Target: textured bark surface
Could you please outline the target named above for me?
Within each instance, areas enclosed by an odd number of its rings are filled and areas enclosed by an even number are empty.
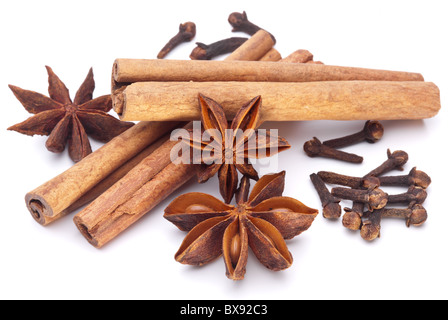
[[[225,111],[228,119],[232,119],[241,105],[256,96],[261,95],[263,102],[262,121],[336,120],[371,120],[423,119],[435,116],[440,108],[440,95],[438,87],[431,82],[413,81],[330,81],[297,83],[285,82],[232,82],[137,82],[127,87],[121,94],[124,104],[121,115],[122,120],[135,121],[139,120],[164,121],[171,121],[176,120],[187,121],[200,119],[200,111],[197,105],[197,96],[198,92],[214,99],[221,104]]]
[[[172,147],[179,142],[168,140],[159,147],[102,194],[74,217],[74,222],[85,237],[92,245],[99,248],[114,238],[129,226],[140,218],[179,187],[193,177],[195,170],[189,165],[175,164],[171,163],[170,152]]]
[[[227,59],[223,61],[179,60],[135,59],[117,59],[114,64],[113,71],[113,79],[117,85],[149,81],[196,81],[200,82],[221,81],[286,82],[336,81],[349,80],[407,81],[423,81],[423,76],[418,73],[350,67],[290,62],[281,60],[282,64],[271,61],[232,61]]]
[[[30,212],[37,222],[46,225],[71,212],[90,201],[105,190],[128,171],[146,155],[151,153],[160,142],[156,142],[159,138],[178,125],[178,122],[155,123],[141,122],[115,138],[64,172],[26,194],[25,201]],[[151,147],[154,142],[155,146]]]

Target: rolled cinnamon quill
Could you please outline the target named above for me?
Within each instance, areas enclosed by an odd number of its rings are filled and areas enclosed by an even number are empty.
[[[260,29],[238,48],[225,59],[235,61],[237,60],[242,61],[256,61],[262,58],[266,53],[272,49],[275,44],[275,42],[270,33],[262,29]]]
[[[293,52],[281,60],[281,62],[287,62],[306,63],[312,61],[313,61],[313,54],[307,50],[301,49],[300,49]]]
[[[192,178],[196,173],[191,165],[172,163],[170,157],[171,149],[179,142],[168,140],[143,160],[116,183],[81,211],[74,218],[74,222],[82,234],[93,246],[100,248],[111,240],[143,216],[178,188]]]
[[[280,61],[282,58],[280,52],[278,51],[274,48],[271,48],[266,54],[261,57],[258,61]]]
[[[133,121],[137,120],[166,121],[178,120],[187,121],[200,119],[200,111],[197,105],[197,96],[198,92],[215,99],[222,105],[229,120],[233,118],[240,107],[255,96],[261,95],[263,103],[262,117],[263,121],[337,120],[367,120],[371,119],[384,120],[411,119],[423,119],[435,116],[440,108],[440,95],[438,87],[434,83],[419,81],[330,81],[308,82],[237,82],[233,81],[219,82],[172,82],[137,82],[130,85],[121,93],[124,103],[121,116],[122,120]],[[280,66],[284,63],[272,63]]]
[[[273,61],[239,61],[225,60],[221,61],[207,60],[171,60],[149,59],[116,59],[113,66],[112,76],[115,83],[115,87],[125,85],[137,82],[156,81],[164,82],[169,81],[189,81],[204,82],[221,81],[282,82],[340,81],[349,80],[403,81],[424,81],[423,77],[420,73],[337,66],[288,62],[277,63]]]
[[[39,224],[46,225],[70,213],[91,201],[117,181],[146,156],[150,154],[169,137],[160,138],[174,128],[179,126],[180,122],[153,123],[147,122],[140,122],[112,140],[64,172],[35,189],[27,193],[25,197],[26,205],[32,216]]]

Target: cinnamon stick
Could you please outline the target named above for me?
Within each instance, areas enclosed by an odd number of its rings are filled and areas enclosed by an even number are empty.
[[[82,211],[74,217],[74,222],[82,234],[88,241],[91,244],[97,248],[100,248],[109,242],[151,210],[173,192],[193,177],[196,172],[187,165],[180,164],[178,165],[171,163],[140,188],[129,201],[122,204],[113,211],[107,211],[112,215],[106,216],[104,210],[99,210],[100,216],[96,219],[92,219],[96,215],[86,211]]]
[[[346,81],[296,82],[219,82],[136,82],[131,85],[122,93],[125,104],[120,117],[124,120],[140,120],[163,121],[179,120],[187,121],[200,119],[200,111],[197,106],[197,92],[215,98],[223,107],[229,120],[232,119],[241,106],[255,96],[261,95],[263,104],[262,115],[263,121],[335,120],[362,120],[423,119],[435,116],[440,108],[440,95],[438,87],[434,83],[418,81]]]
[[[33,218],[42,225],[46,225],[72,212],[93,199],[104,191],[134,166],[143,158],[155,150],[163,141],[156,141],[172,129],[180,125],[179,122],[154,123],[146,122],[140,122],[112,140],[64,172],[35,189],[27,193],[25,197],[26,205]]]
[[[272,48],[257,61],[280,61],[282,58],[280,52],[274,48]]]
[[[171,60],[149,59],[115,59],[112,75],[116,86],[121,84],[126,85],[137,82],[156,81],[195,81],[199,82],[224,81],[284,82],[340,81],[347,80],[405,81],[424,81],[423,76],[418,73],[350,67],[306,64],[291,62],[276,63],[272,61],[239,61],[225,60],[221,61],[209,60]]]
[[[300,49],[293,52],[281,60],[281,62],[291,62],[302,63],[306,63],[310,61],[313,61],[313,54],[307,50],[301,49]]]
[[[74,221],[79,230],[92,245],[99,248],[107,243],[140,218],[178,188],[192,178],[195,174],[195,170],[189,165],[171,163],[170,150],[179,142],[168,140],[132,169],[121,179],[91,203],[74,217]]]
[[[262,29],[260,29],[238,48],[229,55],[225,60],[229,60],[236,61],[234,60],[244,61],[256,61],[263,57],[275,44],[275,42],[272,37],[270,33]]]

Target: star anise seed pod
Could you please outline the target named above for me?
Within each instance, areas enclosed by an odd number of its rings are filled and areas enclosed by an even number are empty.
[[[230,203],[238,185],[238,172],[253,179],[258,180],[258,174],[250,162],[249,158],[269,157],[291,147],[284,138],[271,135],[271,130],[256,130],[260,124],[261,96],[257,96],[244,105],[237,113],[229,127],[223,108],[215,101],[199,93],[198,99],[201,110],[201,120],[204,131],[209,133],[213,139],[209,144],[202,142],[202,137],[197,137],[192,131],[188,143],[193,150],[193,154],[199,154],[200,158],[195,158],[195,163],[202,163],[198,175],[198,181],[202,184],[218,172],[220,192],[226,203]],[[195,153],[194,149],[201,152]]]
[[[20,123],[9,127],[8,130],[13,130],[26,135],[48,135],[46,146],[49,151],[58,153],[63,151],[68,141],[69,156],[73,161],[77,162],[92,152],[91,147],[87,134],[100,141],[107,142],[135,124],[121,121],[108,114],[112,107],[110,94],[92,99],[95,85],[92,68],[77,92],[73,102],[65,85],[57,76],[51,68],[47,66],[49,86],[49,97],[36,92],[22,89],[12,85],[8,85],[14,94],[28,112],[35,115]]]
[[[226,204],[211,195],[195,192],[182,195],[173,200],[165,210],[164,217],[175,225],[181,230],[189,232],[185,238],[175,256],[176,261],[184,264],[195,265],[203,265],[223,255],[225,263],[227,277],[234,280],[242,280],[245,275],[249,246],[261,263],[268,268],[276,271],[285,269],[292,265],[293,259],[284,239],[291,239],[309,228],[319,211],[308,207],[293,198],[282,196],[284,187],[285,171],[276,174],[264,175],[254,186],[249,196],[249,177],[243,176],[240,186],[236,195],[238,202],[236,206]]]

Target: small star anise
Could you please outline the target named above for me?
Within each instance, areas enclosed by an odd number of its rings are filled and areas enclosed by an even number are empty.
[[[133,122],[123,122],[106,113],[112,109],[111,95],[105,95],[92,99],[95,86],[92,68],[89,72],[85,80],[80,87],[75,96],[74,102],[70,99],[69,91],[61,80],[56,75],[51,68],[47,66],[49,85],[49,97],[36,92],[26,90],[10,85],[9,87],[28,112],[35,115],[21,123],[11,126],[7,130],[13,130],[26,135],[50,135],[45,145],[49,151],[58,153],[63,151],[67,142],[70,157],[73,161],[77,162],[92,152],[91,147],[87,134],[100,141],[106,142],[133,126]]]
[[[228,205],[208,194],[194,192],[181,195],[171,202],[165,210],[164,217],[183,231],[189,231],[175,256],[176,261],[184,264],[197,265],[203,265],[223,255],[225,263],[227,277],[234,280],[244,279],[248,255],[249,246],[260,262],[269,269],[277,271],[288,268],[292,263],[293,259],[284,239],[291,239],[309,228],[317,214],[317,210],[308,207],[293,198],[282,196],[284,187],[285,171],[276,174],[264,175],[254,186],[249,196],[249,178],[245,175],[236,194],[237,206]]]
[[[220,192],[226,203],[230,203],[237,188],[238,182],[238,172],[253,179],[258,181],[258,174],[250,162],[249,158],[269,157],[291,147],[284,138],[272,135],[270,130],[256,130],[260,123],[261,96],[257,96],[243,106],[237,113],[229,127],[223,108],[215,101],[199,93],[199,105],[201,109],[201,120],[204,131],[208,133],[213,140],[208,144],[204,143],[201,136],[191,133],[189,141],[183,141],[189,144],[193,151],[193,156],[199,154],[199,159],[194,156],[195,163],[201,163],[201,169],[198,173],[198,181],[202,184],[218,172]],[[195,153],[194,149],[201,152]]]

